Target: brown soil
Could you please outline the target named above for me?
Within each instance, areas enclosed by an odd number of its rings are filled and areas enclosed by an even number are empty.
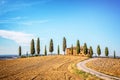
[[[72,63],[86,59],[85,57],[75,56],[45,56],[43,57],[38,57],[24,58],[12,60],[4,60],[0,61],[0,80],[82,80],[77,75],[73,74],[71,74],[68,70],[68,66]]]
[[[104,58],[99,58],[95,60],[93,60],[91,61],[86,64],[87,66],[88,67],[97,71],[102,72],[106,74],[107,74],[115,76],[120,77],[120,59]]]

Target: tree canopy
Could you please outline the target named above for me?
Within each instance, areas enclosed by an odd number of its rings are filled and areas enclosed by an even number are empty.
[[[80,52],[80,43],[78,39],[77,41],[76,47],[77,53],[78,55]]]
[[[98,44],[97,51],[98,56],[102,55],[101,54],[100,44],[99,46]]]
[[[107,46],[105,49],[105,56],[108,56],[109,55],[109,51]]]
[[[49,52],[51,52],[51,54],[54,50],[53,44],[53,40],[51,38],[49,48]]]
[[[116,52],[114,50],[114,58],[116,58]]]
[[[91,45],[90,47],[90,56],[91,58],[93,54],[93,50]]]
[[[73,45],[71,45],[71,55],[73,55]]]
[[[34,39],[32,39],[31,42],[31,51],[32,57],[35,53],[35,49],[34,44]]]
[[[19,46],[19,55],[20,57],[22,53],[21,50],[21,46]]]
[[[57,52],[59,56],[60,53],[60,48],[58,44],[58,47]]]
[[[84,43],[83,50],[84,54],[86,55],[88,51],[87,49],[87,45],[88,44]]]
[[[38,56],[40,53],[40,41],[38,37],[37,40],[37,47],[36,45],[37,51]]]
[[[65,56],[65,51],[67,47],[66,38],[64,36],[63,41],[63,48],[64,54]]]
[[[46,44],[45,46],[44,54],[46,57],[47,53]]]

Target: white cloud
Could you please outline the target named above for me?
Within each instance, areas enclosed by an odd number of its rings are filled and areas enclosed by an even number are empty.
[[[30,21],[24,20],[28,17],[24,17],[18,16],[17,17],[9,18],[4,20],[0,20],[0,24],[8,24],[6,23],[11,24],[17,24],[21,25],[30,26],[36,24],[40,24],[47,23],[49,21],[47,20],[28,20]]]
[[[4,38],[15,41],[16,42],[20,45],[28,46],[32,38],[33,38],[35,37],[31,34],[28,34],[20,32],[11,31],[5,30],[0,30],[0,37]]]

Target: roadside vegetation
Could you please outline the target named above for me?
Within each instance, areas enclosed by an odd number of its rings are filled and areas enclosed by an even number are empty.
[[[103,80],[101,79],[96,76],[89,73],[87,73],[81,70],[77,69],[77,65],[76,67],[77,62],[75,63],[73,63],[68,66],[68,70],[72,73],[77,75],[84,80]]]

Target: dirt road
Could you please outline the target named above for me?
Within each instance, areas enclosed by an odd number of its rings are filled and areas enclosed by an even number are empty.
[[[80,77],[76,76],[77,75],[71,74],[68,70],[68,66],[72,63],[77,62],[75,61],[80,61],[86,58],[82,58],[78,56],[45,56],[43,57],[38,57],[26,58],[11,60],[6,60],[0,61],[0,80],[81,80]]]
[[[86,66],[85,64],[90,61],[97,59],[98,58],[93,58],[91,59],[90,59],[80,62],[77,64],[77,68],[84,71],[92,74],[97,76],[102,79],[109,80],[120,80],[120,78],[111,76],[109,75],[107,75],[103,73],[98,72],[87,67]]]

